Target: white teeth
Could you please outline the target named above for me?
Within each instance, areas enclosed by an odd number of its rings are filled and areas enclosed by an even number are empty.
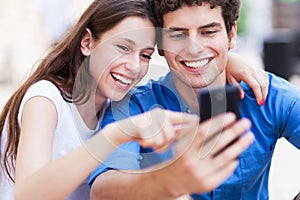
[[[132,79],[129,79],[125,77],[118,74],[112,73],[111,72],[112,77],[117,80],[117,81],[123,85],[127,86],[131,84],[132,83]]]
[[[207,64],[210,60],[211,59],[205,59],[200,61],[194,62],[184,62],[186,66],[193,68],[201,68]]]

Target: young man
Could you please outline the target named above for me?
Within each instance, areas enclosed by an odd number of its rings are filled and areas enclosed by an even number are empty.
[[[92,199],[112,197],[116,199],[174,199],[188,193],[195,199],[268,199],[268,180],[271,161],[276,142],[279,138],[283,137],[300,149],[300,102],[300,90],[286,81],[272,74],[268,74],[270,83],[268,98],[262,107],[256,104],[253,91],[246,84],[242,84],[245,94],[240,106],[241,117],[249,118],[252,122],[251,130],[255,136],[253,144],[238,157],[239,165],[232,175],[227,179],[229,169],[221,172],[219,171],[234,163],[226,161],[227,165],[221,165],[227,155],[230,160],[233,152],[235,156],[239,154],[233,148],[241,148],[237,145],[230,146],[219,154],[215,160],[214,152],[203,159],[199,159],[199,153],[202,142],[198,142],[199,130],[210,132],[213,129],[221,129],[222,125],[212,119],[210,128],[208,122],[204,122],[198,127],[196,136],[190,131],[191,138],[181,136],[174,144],[172,152],[157,154],[148,149],[142,149],[134,143],[127,144],[95,171],[91,177],[92,187],[91,195]],[[127,100],[113,104],[106,117],[107,122],[120,119],[129,115],[134,115],[159,106],[172,110],[198,113],[197,95],[200,89],[226,86],[226,66],[229,50],[234,47],[237,29],[236,24],[239,14],[240,0],[233,0],[173,1],[148,0],[152,7],[157,22],[157,26],[163,28],[161,32],[160,54],[165,57],[171,71],[167,76],[157,82],[153,82],[134,91]],[[216,151],[217,145],[234,137],[224,131],[212,151]],[[153,164],[153,167],[145,173],[129,173],[128,169],[134,169],[146,167]],[[126,170],[124,171],[108,170],[113,168]],[[174,156],[179,159],[170,160],[170,156]],[[142,153],[140,155],[128,152]],[[245,139],[247,135],[238,139]],[[226,180],[219,186],[222,180]]]

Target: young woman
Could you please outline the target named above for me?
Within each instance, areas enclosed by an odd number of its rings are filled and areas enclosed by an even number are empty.
[[[16,199],[89,199],[89,191],[86,178],[93,169],[117,146],[130,140],[137,140],[143,146],[152,146],[158,149],[171,141],[177,132],[173,125],[198,123],[197,117],[191,115],[156,109],[147,113],[133,117],[122,122],[122,128],[116,123],[111,124],[102,129],[99,126],[104,112],[109,103],[109,99],[116,100],[122,99],[126,93],[140,81],[148,70],[149,61],[154,50],[155,42],[155,30],[150,16],[143,0],[95,0],[87,9],[73,28],[63,40],[57,44],[39,64],[36,70],[12,96],[3,109],[0,120],[1,151],[0,190],[1,197],[7,200]],[[232,74],[238,80],[242,77],[253,86],[266,85],[263,72],[248,67],[248,76],[244,77],[245,71],[239,69],[239,62],[236,70],[232,65]],[[264,89],[257,89],[260,99],[265,98]],[[161,133],[151,137],[150,133]],[[240,62],[238,58],[233,58]]]

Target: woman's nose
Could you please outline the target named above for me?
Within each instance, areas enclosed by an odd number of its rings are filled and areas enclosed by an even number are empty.
[[[135,54],[133,55],[128,58],[128,62],[125,63],[125,69],[132,72],[137,73],[140,71],[141,66],[140,59],[139,55]]]

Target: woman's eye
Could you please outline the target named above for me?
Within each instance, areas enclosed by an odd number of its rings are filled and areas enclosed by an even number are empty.
[[[117,47],[124,51],[127,51],[125,52],[129,51],[129,48],[127,46],[121,45],[117,45]]]
[[[142,57],[148,60],[152,59],[152,57],[151,56],[146,54],[142,54]]]

